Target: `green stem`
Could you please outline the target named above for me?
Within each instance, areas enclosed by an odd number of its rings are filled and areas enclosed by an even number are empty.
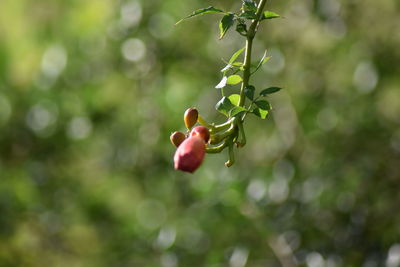
[[[225,129],[229,126],[230,126],[230,125],[233,120],[234,119],[231,119],[227,120],[227,121],[223,123],[218,125],[214,125],[215,130],[218,131]]]
[[[226,147],[228,143],[226,139],[225,140],[221,145],[213,147],[208,147],[207,145],[206,149],[206,153],[219,153]]]
[[[237,142],[237,146],[240,147],[241,147],[245,146],[246,142],[246,138],[244,129],[243,124],[243,122],[239,120],[237,124],[238,125],[239,135],[240,141]]]
[[[221,141],[225,139],[229,136],[233,135],[236,129],[236,123],[232,123],[229,129],[222,133],[219,133],[211,136],[210,140],[210,144],[217,144],[221,142]]]
[[[246,47],[244,63],[243,69],[243,79],[241,87],[240,92],[239,106],[243,107],[245,103],[245,97],[244,90],[249,84],[250,77],[251,57],[252,44],[253,38],[250,38],[250,36],[248,36],[246,42]]]
[[[226,163],[225,161],[225,166],[228,167],[232,166],[233,165],[235,161],[233,142],[233,140],[230,140],[229,143],[229,147],[228,145],[229,151],[229,159]]]
[[[198,115],[198,120],[196,120],[200,123],[199,124],[208,128],[211,130],[213,130],[215,127],[207,122],[206,122],[202,116]]]
[[[250,71],[251,67],[251,56],[253,40],[257,31],[257,27],[262,17],[264,8],[266,3],[266,0],[260,0],[257,10],[256,17],[252,22],[248,30],[247,35],[245,54],[244,64],[243,69],[243,79],[240,91],[240,95],[239,106],[244,107],[245,101],[245,97],[244,90],[249,84],[251,73]]]

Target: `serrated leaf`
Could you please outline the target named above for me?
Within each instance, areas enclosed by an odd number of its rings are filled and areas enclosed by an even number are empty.
[[[190,15],[180,20],[176,23],[174,24],[176,25],[187,19],[197,16],[212,13],[225,13],[224,11],[217,8],[212,7],[214,6],[210,6],[206,8],[199,9],[195,11]]]
[[[231,64],[233,64],[235,60],[239,57],[242,52],[244,51],[245,47],[244,47],[240,49],[233,54],[228,63]]]
[[[258,100],[260,101],[256,101],[255,103],[258,108],[264,110],[270,110],[271,108],[271,107],[268,101],[264,100]]]
[[[231,110],[229,114],[230,114],[230,118],[231,117],[237,116],[247,111],[246,109],[242,107],[237,106],[235,107]]]
[[[229,116],[229,111],[235,107],[230,101],[227,97],[223,97],[215,106],[216,110],[223,114],[227,116]]]
[[[274,12],[270,11],[265,11],[263,14],[263,15],[261,19],[261,20],[270,19],[282,17],[280,15]]]
[[[255,115],[263,119],[265,119],[267,117],[268,113],[268,111],[267,110],[259,109],[261,108],[256,108],[251,112]]]
[[[218,85],[215,86],[215,88],[220,89],[220,88],[224,88],[226,86],[227,80],[228,79],[225,75],[221,80]]]
[[[268,88],[267,88],[263,90],[260,92],[260,96],[266,96],[266,95],[274,93],[279,91],[283,88],[277,87],[270,87]]]
[[[252,11],[246,11],[242,12],[239,16],[239,17],[249,19],[256,19],[257,17],[256,18],[256,13]]]
[[[220,38],[218,39],[222,39],[225,35],[229,28],[233,25],[234,21],[234,14],[232,13],[228,13],[230,14],[226,14],[221,20],[219,24],[220,32]]]
[[[242,77],[238,75],[232,75],[228,77],[227,80],[227,84],[234,85],[235,85],[241,82],[242,81]]]
[[[255,99],[254,98],[255,87],[251,85],[250,85],[246,87],[245,86],[244,92],[245,96],[251,100]]]
[[[228,97],[230,101],[233,105],[238,106],[239,104],[240,99],[240,95],[238,94],[233,94]]]

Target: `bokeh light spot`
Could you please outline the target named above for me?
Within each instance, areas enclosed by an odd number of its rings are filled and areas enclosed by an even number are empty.
[[[86,138],[91,134],[92,128],[92,124],[90,120],[88,118],[84,117],[74,117],[70,122],[68,126],[67,131],[68,136],[72,139],[76,139],[77,140]]]
[[[120,12],[121,14],[121,22],[124,27],[131,27],[137,25],[140,21],[142,17],[142,9],[141,4],[137,1],[131,1],[122,5]]]
[[[28,112],[26,116],[26,122],[29,127],[37,134],[41,136],[48,136],[52,134],[54,129],[53,125],[54,127],[58,117],[58,108],[53,102],[47,101],[42,101],[42,102],[33,106]]]
[[[231,256],[229,260],[229,263],[231,267],[243,267],[246,265],[249,253],[248,249],[241,247],[236,247],[233,251]]]
[[[377,85],[379,76],[375,67],[371,62],[363,61],[358,64],[355,70],[353,77],[353,82],[357,89],[362,93],[368,93],[372,91],[376,86]]]
[[[133,38],[126,40],[122,45],[121,50],[122,54],[126,60],[135,62],[139,61],[145,56],[146,52],[146,47],[144,43],[140,39]]]
[[[60,45],[56,44],[47,49],[43,55],[41,68],[44,75],[50,78],[55,78],[59,76],[66,66],[67,62],[67,53],[64,47]]]

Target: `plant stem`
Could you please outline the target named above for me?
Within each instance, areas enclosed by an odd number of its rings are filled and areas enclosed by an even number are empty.
[[[244,107],[245,101],[245,97],[244,90],[249,84],[251,73],[250,71],[251,67],[251,56],[252,46],[253,40],[257,31],[257,27],[262,17],[264,8],[267,0],[260,0],[257,10],[256,17],[252,22],[248,30],[247,35],[244,64],[243,69],[243,79],[240,91],[240,95],[239,106]]]
[[[249,84],[250,77],[251,57],[252,43],[253,39],[249,36],[247,36],[246,45],[245,56],[243,69],[243,79],[240,91],[240,95],[239,106],[243,107],[245,103],[245,99],[244,90]]]
[[[214,129],[212,130],[217,131],[223,130],[227,128],[228,128],[233,120],[234,119],[231,119],[227,120],[227,121],[223,123],[218,125],[214,125]]]
[[[229,147],[228,145],[229,151],[229,159],[225,164],[226,167],[230,167],[234,164],[235,160],[233,146],[233,140],[230,140],[229,143]]]
[[[214,147],[207,146],[206,149],[206,153],[220,153],[228,144],[228,142],[226,138],[223,143],[221,145],[217,146],[212,146]]]
[[[217,144],[221,142],[221,141],[234,134],[236,130],[236,123],[232,123],[229,129],[222,133],[218,133],[214,135],[211,135],[210,140],[210,144]]]
[[[210,129],[210,130],[214,130],[214,126],[205,121],[205,119],[199,115],[198,116],[198,120],[199,124],[200,124]]]
[[[246,138],[244,129],[243,124],[243,122],[239,120],[238,123],[239,138],[242,140],[238,141],[237,140],[237,145],[238,147],[242,147],[245,146],[246,142]]]

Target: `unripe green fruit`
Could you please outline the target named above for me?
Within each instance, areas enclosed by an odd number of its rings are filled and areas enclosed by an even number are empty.
[[[177,147],[186,139],[186,137],[184,133],[177,131],[173,133],[172,133],[170,137],[170,139],[171,143]]]
[[[184,115],[184,119],[185,125],[189,130],[197,123],[198,117],[198,112],[196,108],[189,108],[185,111]]]
[[[209,129],[203,126],[195,126],[197,127],[193,128],[190,134],[190,136],[196,136],[201,137],[204,141],[206,144],[209,140],[210,138],[210,134]]]

